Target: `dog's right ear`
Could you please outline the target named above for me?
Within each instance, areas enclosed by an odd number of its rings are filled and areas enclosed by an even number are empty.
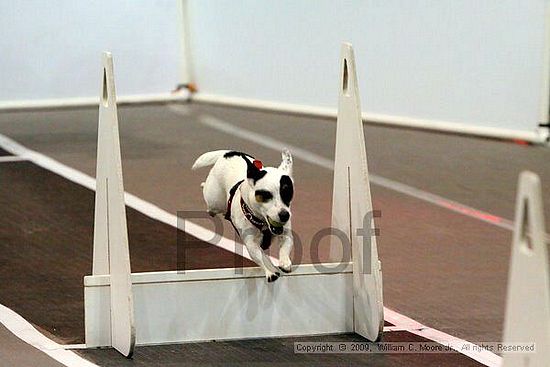
[[[260,179],[266,175],[267,173],[266,171],[262,169],[263,165],[261,161],[257,160],[255,160],[252,162],[245,158],[245,160],[247,164],[247,177],[250,181],[251,179],[251,184],[253,185]]]
[[[287,148],[284,148],[281,154],[282,157],[282,161],[279,167],[280,170],[284,171],[290,176],[292,176],[292,171],[293,161],[292,156],[290,152]]]

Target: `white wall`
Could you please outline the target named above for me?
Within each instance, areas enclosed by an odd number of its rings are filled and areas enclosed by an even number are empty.
[[[179,35],[178,30],[179,13],[176,0],[89,0],[85,1],[65,0],[23,0],[11,1],[5,0],[0,2],[0,101],[29,100],[75,97],[94,97],[98,95],[101,75],[101,51],[107,50],[113,53],[118,94],[144,94],[170,92],[178,82]]]
[[[371,113],[511,129],[533,131],[539,119],[543,93],[544,14],[545,0],[367,0],[363,1],[301,0],[260,1],[254,0],[190,0],[192,59],[199,90],[206,93],[316,106],[335,107],[337,99],[339,50],[341,41],[351,41],[355,47],[363,110]]]

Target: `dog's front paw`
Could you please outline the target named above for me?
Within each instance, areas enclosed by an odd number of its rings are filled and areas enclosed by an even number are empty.
[[[275,273],[266,274],[266,278],[268,283],[270,283],[274,282],[280,277],[280,273],[279,272],[275,272]]]
[[[279,266],[279,269],[285,273],[291,273],[292,271],[291,267],[285,268],[281,266]]]
[[[278,266],[280,270],[286,273],[290,273],[292,270],[291,266],[292,264],[290,259],[288,258],[286,259],[279,259],[279,266]]]

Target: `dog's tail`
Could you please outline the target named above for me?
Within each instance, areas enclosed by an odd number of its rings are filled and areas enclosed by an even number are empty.
[[[199,168],[210,166],[216,163],[217,160],[222,157],[225,153],[229,152],[229,150],[218,150],[214,151],[207,152],[198,157],[197,159],[194,163],[191,170],[195,170]]]

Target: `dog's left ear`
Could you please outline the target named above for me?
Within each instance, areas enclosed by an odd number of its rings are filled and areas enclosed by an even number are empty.
[[[279,169],[284,171],[290,176],[292,176],[292,169],[293,163],[292,156],[289,150],[285,148],[281,153],[282,157],[282,161],[279,167]]]
[[[264,177],[267,172],[263,170],[263,166],[262,162],[258,160],[253,160],[251,163],[247,158],[243,159],[246,161],[247,165],[247,178],[251,181],[251,185],[255,185],[256,181],[257,181],[263,177]]]

